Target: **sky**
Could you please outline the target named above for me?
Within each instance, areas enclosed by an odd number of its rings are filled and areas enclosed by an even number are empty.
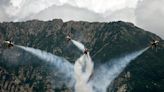
[[[146,30],[154,33],[158,35],[164,39],[164,22],[163,24],[164,18],[164,10],[163,3],[164,5],[164,0],[0,0],[0,22],[9,21],[13,21],[15,22],[20,21],[24,21],[28,20],[37,19],[46,21],[47,20],[51,20],[55,18],[59,18],[64,20],[62,21],[68,21],[72,20],[77,21],[104,22],[118,21],[121,20],[127,22],[131,22],[140,27]]]

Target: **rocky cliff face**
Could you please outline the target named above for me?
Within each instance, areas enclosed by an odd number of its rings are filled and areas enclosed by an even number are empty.
[[[130,23],[120,22],[122,21],[107,23],[100,23],[96,22],[92,23],[79,21],[79,22],[70,21],[65,23],[61,20],[56,20],[43,22],[43,21],[32,20],[32,21],[12,23],[6,22],[0,24],[0,29],[1,39],[6,40],[12,40],[15,44],[32,47],[47,51],[59,56],[61,56],[73,63],[82,53],[70,43],[65,40],[65,37],[69,32],[73,38],[80,41],[86,45],[89,50],[94,61],[96,65],[109,61],[111,58],[115,58],[127,53],[132,52],[139,49],[147,47],[152,39],[156,39],[161,41],[160,45],[157,51],[151,49],[146,52],[141,56],[131,63],[128,66],[113,83],[111,91],[118,92],[155,92],[160,92],[164,91],[164,68],[162,67],[164,64],[164,56],[163,41],[157,36],[149,32],[143,30]],[[0,88],[2,92],[61,92],[70,92],[71,90],[63,85],[62,89],[59,88],[52,83],[54,76],[52,75],[53,71],[52,66],[47,63],[42,61],[26,52],[16,48],[8,49],[1,45],[0,54]]]

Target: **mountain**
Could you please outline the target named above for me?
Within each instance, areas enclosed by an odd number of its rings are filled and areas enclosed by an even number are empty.
[[[65,38],[68,33],[71,33],[73,39],[81,41],[89,50],[93,60],[95,63],[95,68],[103,63],[107,62],[111,59],[116,58],[131,52],[142,49],[148,46],[153,39],[160,40],[160,45],[157,50],[151,48],[131,63],[126,68],[113,82],[109,87],[109,91],[116,92],[164,92],[164,67],[163,69],[164,61],[164,46],[163,44],[164,42],[161,38],[154,34],[137,27],[134,24],[120,21],[107,23],[103,22],[102,23],[96,22],[73,21],[65,22],[59,19],[55,19],[51,21],[42,21],[34,20],[23,22],[8,22],[0,23],[0,28],[1,40],[12,40],[15,44],[20,45],[31,47],[43,50],[65,58],[72,63],[76,62],[75,61],[82,53],[69,42],[67,42]],[[55,85],[53,73],[53,66],[22,50],[15,48],[8,49],[1,43],[0,54],[0,90],[3,92],[55,92],[71,92],[71,89],[67,88],[66,85],[62,85],[62,89],[56,85]],[[58,78],[57,81],[63,81]]]

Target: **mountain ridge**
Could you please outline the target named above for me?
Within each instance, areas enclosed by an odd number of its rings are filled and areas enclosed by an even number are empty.
[[[51,21],[44,21],[34,20],[23,22],[8,22],[0,23],[0,32],[3,36],[3,40],[10,40],[15,42],[15,44],[32,47],[46,51],[65,58],[72,63],[76,62],[75,61],[82,53],[75,47],[69,42],[66,41],[65,37],[70,33],[73,39],[78,40],[85,44],[85,45],[89,50],[91,54],[92,58],[95,63],[95,66],[99,66],[102,63],[108,62],[111,59],[116,58],[131,52],[147,47],[153,39],[160,40],[162,44],[158,47],[157,53],[155,50],[151,49],[146,52],[141,56],[133,62],[129,64],[125,71],[121,73],[119,77],[115,80],[112,86],[112,90],[115,92],[124,92],[124,90],[128,92],[136,92],[140,91],[149,92],[153,92],[156,88],[158,92],[163,91],[162,87],[164,86],[162,81],[160,82],[158,81],[164,79],[162,76],[164,71],[163,67],[160,69],[157,67],[164,65],[164,62],[161,62],[164,60],[163,55],[164,47],[163,43],[164,41],[158,36],[154,34],[137,27],[134,24],[120,21],[107,23],[105,22],[94,22],[76,21],[72,21],[64,22],[60,19],[55,19]],[[51,77],[46,81],[51,81],[53,75],[45,74],[43,73],[47,72],[52,73],[53,71],[51,67],[51,69],[47,68],[48,63],[44,66],[44,62],[29,54],[14,48],[10,50],[11,49],[3,49],[6,47],[2,46],[0,50],[1,65],[0,67],[8,71],[10,75],[11,74],[15,74],[13,76],[17,77],[25,91],[27,86],[24,85],[31,85],[27,87],[28,88],[32,88],[31,84],[35,84],[32,90],[32,92],[45,92],[50,89],[53,91],[61,92],[61,90],[71,90],[68,88],[61,89],[59,88],[54,88],[54,84],[49,83],[45,82],[47,76]],[[41,83],[36,85],[35,83],[39,80],[33,82],[31,79],[29,82],[24,82],[24,80],[19,77],[19,73],[17,73],[17,70],[21,71],[22,68],[22,72],[30,71],[30,73],[34,69],[40,73],[39,76],[43,77]],[[14,69],[10,67],[15,65],[11,62],[17,62]],[[136,82],[141,80],[139,79],[144,79],[143,84],[142,86],[142,82]],[[39,70],[44,70],[45,66],[48,71],[38,71]],[[7,80],[0,84],[11,82]],[[26,75],[21,75],[25,78],[29,76]],[[16,66],[24,66],[25,68],[22,67],[20,68]],[[143,71],[138,70],[144,70],[146,71],[142,74]],[[30,69],[28,69],[30,65],[32,65]],[[153,71],[161,71],[156,73]],[[153,85],[155,83],[160,86]],[[47,86],[49,87],[45,88],[42,86]],[[27,60],[22,59],[27,57]],[[33,74],[37,77],[38,74]],[[39,61],[43,63],[38,64]],[[159,76],[156,78],[155,74]],[[5,86],[2,87],[6,90]],[[152,76],[147,76],[152,74]],[[149,80],[145,79],[149,78]],[[149,66],[146,65],[149,64]]]

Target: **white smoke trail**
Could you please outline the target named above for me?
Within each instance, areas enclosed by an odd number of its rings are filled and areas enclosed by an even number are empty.
[[[89,51],[88,53],[83,55],[78,59],[77,60],[75,63],[74,67],[75,75],[76,82],[75,87],[75,92],[93,92],[92,87],[88,81],[89,81],[91,74],[92,76],[93,70],[94,65],[90,56]],[[84,52],[85,50],[85,46],[81,43],[74,40],[71,40],[75,46],[77,46],[80,50]]]
[[[119,76],[119,75],[130,62],[135,59],[149,48],[145,48],[145,49],[138,51],[135,52],[127,55],[118,59],[113,60],[99,67],[94,73],[95,76],[94,77],[92,81],[91,80],[94,90],[94,92],[106,92],[107,88],[115,78]]]
[[[124,69],[129,63],[140,55],[148,49],[149,48],[142,49],[144,50],[137,51],[133,53],[127,55],[118,59],[113,60],[99,67],[94,73],[93,79],[92,80],[88,82],[89,79],[93,72],[93,67],[94,65],[89,54],[90,53],[82,55],[75,63],[74,67],[74,71],[73,69],[73,65],[63,58],[56,56],[46,52],[40,50],[27,47],[20,46],[16,46],[27,51],[31,53],[41,59],[52,63],[59,69],[61,73],[62,73],[66,75],[61,77],[65,77],[65,82],[66,86],[71,87],[75,86],[74,85],[74,78],[76,79],[75,90],[75,92],[106,92],[107,88],[111,83]],[[85,49],[84,45],[78,42],[73,40],[73,42],[80,50],[84,51]]]
[[[88,82],[89,79],[93,71],[93,64],[89,54],[85,55],[87,54],[82,55],[78,60],[77,58],[77,61],[75,63],[74,67],[75,75],[76,82],[75,87],[75,92],[93,92],[92,87]]]
[[[71,40],[73,44],[77,46],[80,50],[84,52],[85,48],[85,46],[81,43],[77,41],[73,40]]]
[[[15,45],[18,47],[32,54],[45,61],[52,63],[55,67],[56,70],[57,68],[57,72],[59,72],[63,74],[65,76],[60,76],[62,77],[64,82],[66,85],[66,86],[71,87],[75,86],[74,85],[75,79],[74,81],[74,76],[73,76],[74,74],[73,65],[70,63],[65,59],[61,57],[59,57],[50,53],[44,52],[46,51],[41,51],[41,50],[28,47],[21,46]]]

